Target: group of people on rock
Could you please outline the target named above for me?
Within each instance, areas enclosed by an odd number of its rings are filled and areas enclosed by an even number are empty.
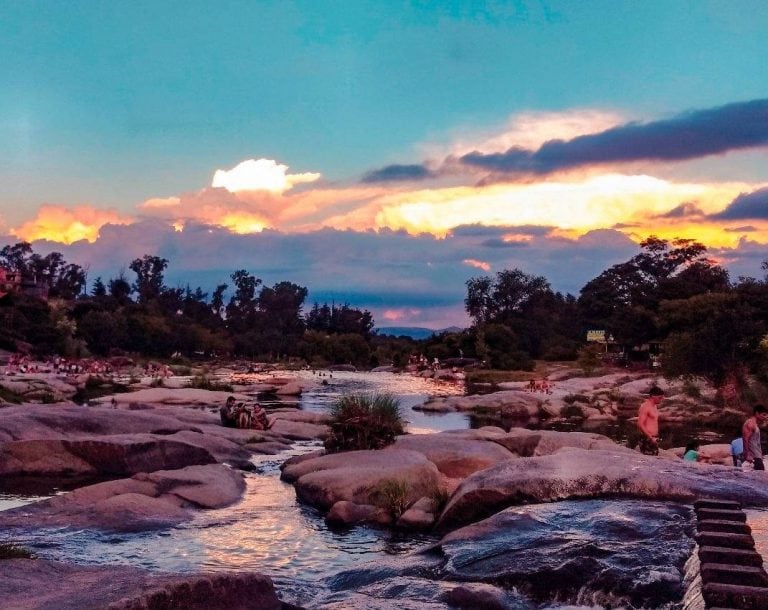
[[[730,452],[734,467],[747,467],[757,470],[765,470],[760,427],[765,424],[768,414],[765,405],[758,404],[753,407],[753,413],[742,425],[741,436],[733,440],[730,444]],[[647,455],[659,455],[659,421],[658,406],[664,398],[664,391],[655,386],[648,391],[648,397],[640,406],[637,423],[641,436],[638,448],[641,452]],[[693,440],[686,446],[683,456],[684,461],[699,461],[699,440]]]
[[[553,386],[548,380],[547,378],[543,378],[538,382],[533,378],[531,378],[525,390],[533,393],[538,392],[546,393],[551,395]]]
[[[266,412],[258,403],[248,406],[243,402],[237,402],[235,396],[229,396],[224,404],[220,409],[220,416],[222,425],[226,427],[244,429],[267,430],[270,426]]]
[[[37,373],[54,373],[60,375],[75,375],[84,374],[107,375],[113,373],[113,368],[109,362],[96,359],[69,359],[57,356],[45,361],[34,361],[28,355],[20,354],[12,354],[9,358],[5,371],[6,375]]]

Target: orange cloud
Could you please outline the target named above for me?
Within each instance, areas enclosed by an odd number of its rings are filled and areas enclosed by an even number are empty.
[[[11,234],[26,241],[47,240],[68,244],[82,240],[93,242],[98,238],[101,227],[107,224],[125,225],[134,222],[131,217],[122,215],[115,210],[107,209],[99,209],[89,206],[77,206],[73,208],[67,208],[63,206],[46,204],[40,207],[35,218],[26,222],[19,227],[11,230]]]
[[[399,309],[387,309],[382,314],[383,319],[392,322],[408,319],[412,317],[417,316],[421,313],[421,309],[404,308]]]
[[[477,268],[487,272],[491,270],[491,265],[487,262],[474,259],[465,259],[461,262],[471,267]]]

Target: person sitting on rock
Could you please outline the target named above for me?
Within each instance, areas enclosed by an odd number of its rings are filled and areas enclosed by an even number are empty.
[[[700,444],[698,440],[694,439],[687,444],[682,460],[687,461],[692,461],[696,462],[699,458],[699,454],[698,452]]]
[[[233,428],[237,427],[236,418],[234,412],[236,400],[234,396],[229,396],[224,405],[220,409],[220,418],[223,426]]]
[[[741,467],[744,461],[744,451],[743,438],[739,437],[734,439],[730,444],[731,455],[734,467]]]
[[[251,417],[251,428],[259,430],[265,430],[269,428],[269,423],[266,412],[257,402],[252,408]]]

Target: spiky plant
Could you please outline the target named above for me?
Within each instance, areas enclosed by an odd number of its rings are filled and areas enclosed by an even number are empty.
[[[330,409],[331,423],[330,422],[331,433],[325,444],[327,450],[331,452],[368,449],[380,449],[394,442],[395,437],[403,433],[405,423],[401,416],[399,401],[389,394],[351,394],[340,397]]]

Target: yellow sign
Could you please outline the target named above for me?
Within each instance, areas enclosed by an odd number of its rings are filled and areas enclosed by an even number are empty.
[[[587,339],[586,337],[587,342],[593,342],[606,343],[606,334],[605,330],[588,330],[587,333]]]

